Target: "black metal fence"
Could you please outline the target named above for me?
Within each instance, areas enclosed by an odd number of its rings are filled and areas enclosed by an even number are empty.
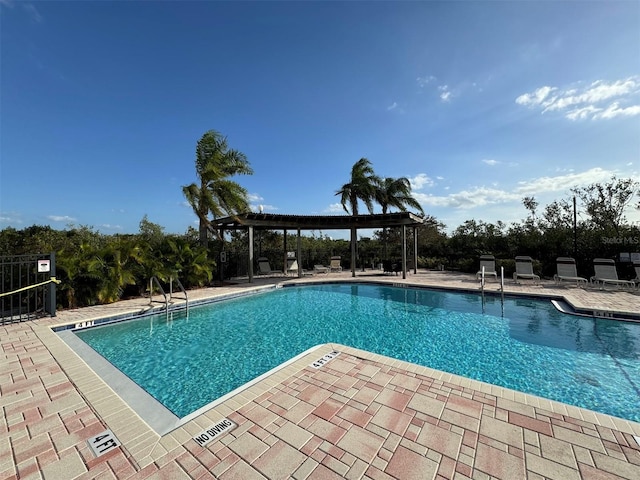
[[[4,324],[23,321],[46,316],[55,316],[56,310],[55,252],[47,254],[18,255],[10,256],[0,256],[0,322]]]

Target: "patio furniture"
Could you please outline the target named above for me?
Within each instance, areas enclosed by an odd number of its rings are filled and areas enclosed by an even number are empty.
[[[532,260],[530,256],[515,256],[515,262],[516,270],[513,275],[513,279],[517,284],[519,279],[525,279],[532,280],[535,285],[540,281],[540,277],[533,272],[533,265]]]
[[[605,288],[607,283],[622,288],[628,287],[633,288],[635,285],[633,281],[622,280],[618,278],[615,261],[611,259],[601,258],[597,258],[593,260],[594,270],[594,274],[590,279],[592,283],[600,285],[601,289]]]
[[[330,267],[329,267],[331,272],[342,272],[342,268],[340,263],[341,261],[341,257],[339,256],[332,256],[330,259]]]
[[[258,275],[283,274],[279,271],[272,270],[270,266],[269,261],[266,257],[259,257],[258,260]]]
[[[493,276],[497,280],[497,274],[495,260],[495,256],[487,254],[480,256],[480,265],[479,270],[476,275],[476,279],[481,280],[482,276],[483,266],[484,268],[484,274],[485,278],[488,276]]]
[[[575,259],[568,257],[558,257],[556,261],[557,267],[557,272],[554,276],[554,280],[557,285],[564,281],[575,282],[577,286],[587,286],[588,282],[587,278],[579,277],[577,273],[577,268]]]

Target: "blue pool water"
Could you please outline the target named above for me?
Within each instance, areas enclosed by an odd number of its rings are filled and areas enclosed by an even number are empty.
[[[323,284],[285,288],[191,308],[188,319],[181,313],[168,322],[164,314],[137,320],[77,331],[77,335],[179,417],[183,417],[313,346],[324,343],[339,343],[635,421],[640,421],[640,324],[574,316],[558,312],[549,301],[506,298],[503,306],[499,298],[486,297],[484,303],[480,295],[364,284]]]

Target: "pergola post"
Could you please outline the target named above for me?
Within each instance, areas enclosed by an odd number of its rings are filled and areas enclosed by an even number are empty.
[[[417,262],[418,254],[417,256],[418,244],[418,236],[417,238],[418,232],[417,227],[414,226],[413,229],[414,247],[413,252],[414,250],[414,274],[417,274]]]
[[[287,229],[284,229],[283,236],[283,246],[284,250],[283,255],[283,274],[287,275],[287,259],[288,261],[287,252]]]
[[[406,238],[406,234],[407,230],[405,225],[402,225],[402,279],[406,279],[407,268],[406,267],[406,261],[407,257],[406,252],[407,243]]]
[[[299,227],[297,230],[297,253],[296,251],[297,259],[298,271],[297,273],[298,277],[303,277],[302,273],[301,258],[302,254],[301,247],[301,230]]]
[[[356,276],[356,256],[357,234],[357,229],[355,226],[351,228],[351,267],[352,277]]]
[[[254,260],[254,230],[253,226],[248,226],[248,245],[249,249],[248,262],[248,277],[249,283],[252,283],[254,274],[253,270]]]

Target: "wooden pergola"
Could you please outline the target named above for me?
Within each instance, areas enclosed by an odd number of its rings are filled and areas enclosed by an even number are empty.
[[[249,282],[253,282],[254,248],[254,231],[259,230],[284,230],[285,238],[288,230],[297,231],[297,258],[301,260],[301,243],[300,238],[302,230],[351,230],[351,271],[354,278],[356,273],[356,265],[355,261],[357,236],[357,229],[367,229],[401,227],[402,231],[402,276],[406,279],[407,267],[407,257],[406,253],[407,237],[407,227],[413,228],[414,248],[414,273],[417,266],[417,227],[424,223],[424,218],[409,212],[350,216],[344,215],[325,216],[269,214],[263,213],[246,213],[217,219],[212,222],[211,228],[220,231],[222,237],[225,230],[248,230],[249,253],[248,258],[248,272]],[[301,262],[298,262],[298,277],[303,276]],[[286,250],[285,253],[284,251],[286,265]]]

